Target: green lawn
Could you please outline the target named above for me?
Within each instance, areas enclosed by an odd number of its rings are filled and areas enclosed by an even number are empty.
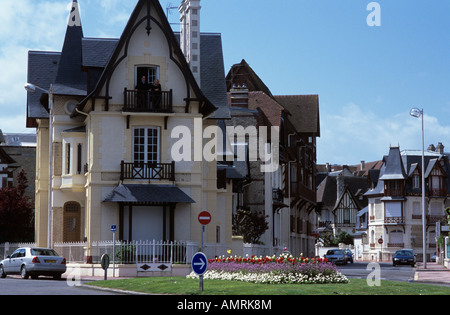
[[[236,281],[204,280],[204,291],[200,293],[198,280],[187,279],[182,277],[153,277],[149,278],[142,278],[119,280],[97,281],[89,283],[89,285],[101,287],[157,294],[204,295],[450,295],[450,287],[415,283],[388,281],[381,281],[381,286],[377,287],[369,287],[365,279],[350,279],[349,284],[315,284],[293,285],[286,284],[280,285],[254,284]]]

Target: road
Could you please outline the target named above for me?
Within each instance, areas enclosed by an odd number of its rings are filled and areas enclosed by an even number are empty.
[[[408,265],[392,266],[392,263],[384,263],[372,264],[369,266],[369,270],[367,270],[369,262],[354,262],[353,264],[341,265],[337,267],[341,272],[349,278],[357,278],[366,279],[370,275],[371,279],[378,270],[374,269],[374,268],[379,266],[380,278],[382,280],[402,281],[409,282],[413,282],[416,269]]]
[[[44,278],[23,280],[18,276],[9,276],[4,279],[0,279],[0,295],[118,295],[118,293],[96,290],[80,286],[70,286],[65,279],[56,281],[51,278]],[[393,267],[391,263],[381,263],[374,266],[379,267],[380,280],[387,280],[411,282],[414,279],[415,269],[410,266],[399,266]],[[354,278],[367,279],[368,275],[372,280],[375,271],[370,265],[368,270],[369,262],[354,262],[356,263],[340,266],[339,264],[338,269],[349,278]]]
[[[33,279],[24,280],[19,277],[13,276],[9,276],[4,279],[0,279],[0,295],[117,295],[117,293],[110,292],[91,289],[80,286],[69,286],[65,279],[56,281],[51,278],[47,278],[41,277],[35,280]]]

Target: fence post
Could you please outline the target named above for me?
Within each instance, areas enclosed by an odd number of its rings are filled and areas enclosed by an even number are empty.
[[[138,251],[139,247],[137,243],[138,242],[133,242],[135,241],[131,242],[134,244],[135,248],[135,263],[137,266],[138,262]]]
[[[156,261],[155,260],[155,250],[156,248],[155,243],[155,239],[153,239],[152,246],[152,262]]]

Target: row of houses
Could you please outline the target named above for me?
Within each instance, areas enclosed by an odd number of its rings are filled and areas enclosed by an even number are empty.
[[[362,163],[360,167],[344,167],[333,172],[329,171],[318,187],[317,196],[319,219],[319,232],[324,233],[329,231],[335,234],[345,231],[355,238],[356,259],[371,260],[391,260],[394,252],[402,248],[410,248],[415,250],[418,260],[423,260],[423,246],[425,241],[427,260],[437,251],[437,240],[442,231],[441,226],[447,225],[446,208],[450,206],[448,199],[449,194],[450,154],[444,152],[444,145],[440,143],[436,146],[430,145],[424,154],[424,166],[422,166],[422,150],[401,150],[399,146],[391,147],[382,160],[366,164]],[[422,169],[425,177],[425,240],[423,239],[422,216]]]
[[[416,152],[393,147],[382,160],[333,170],[332,165],[316,166],[317,140],[320,134],[319,95],[274,95],[244,59],[225,74],[221,34],[200,32],[201,0],[182,0],[179,7],[181,30],[174,33],[158,0],[138,0],[120,39],[84,37],[78,1],[74,0],[72,5],[62,52],[30,51],[28,58],[28,82],[34,86],[27,94],[27,127],[36,129],[37,136],[35,177],[35,241],[41,247],[63,242],[95,242],[111,239],[111,225],[117,226],[118,240],[185,240],[200,242],[201,228],[197,218],[202,211],[210,211],[213,220],[206,228],[205,242],[218,248],[217,255],[225,254],[233,245],[233,217],[240,209],[260,214],[266,217],[268,228],[259,240],[271,254],[288,249],[295,255],[314,256],[316,241],[326,232],[337,234],[343,231],[353,235],[359,247],[357,259],[388,259],[396,249],[404,247],[421,248],[420,177],[421,163]],[[430,255],[434,250],[436,232],[434,222],[443,216],[448,194],[448,156],[441,145],[426,154],[427,216],[427,246]],[[93,255],[87,246],[86,257]]]
[[[245,61],[237,64],[225,76],[221,34],[200,32],[200,0],[183,0],[179,6],[181,26],[180,32],[174,33],[158,0],[139,0],[120,39],[84,38],[78,1],[74,0],[72,5],[62,52],[30,51],[28,59],[28,82],[32,84],[27,101],[27,127],[37,130],[35,206],[36,243],[40,246],[52,245],[56,242],[92,242],[111,239],[111,225],[116,225],[118,240],[188,240],[200,242],[201,230],[197,217],[204,210],[211,212],[212,221],[206,229],[205,241],[222,249],[221,255],[232,246],[232,217],[239,208],[264,214],[270,227],[260,239],[272,252],[289,248],[295,253],[313,254],[316,198],[316,137],[320,135],[318,96],[274,96]],[[239,135],[227,133],[228,127],[252,127]],[[262,142],[256,147],[258,159],[247,158],[255,154],[252,135]],[[274,162],[270,171],[260,171],[268,164],[267,155]],[[258,127],[266,127],[271,131],[263,135]],[[236,154],[238,148],[245,154],[244,159]],[[88,245],[86,256],[91,256]]]

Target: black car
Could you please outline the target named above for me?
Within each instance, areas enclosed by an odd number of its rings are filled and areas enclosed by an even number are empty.
[[[415,265],[415,260],[414,253],[410,250],[400,250],[396,251],[393,257],[393,266],[395,266],[401,264],[407,264],[413,266]]]

